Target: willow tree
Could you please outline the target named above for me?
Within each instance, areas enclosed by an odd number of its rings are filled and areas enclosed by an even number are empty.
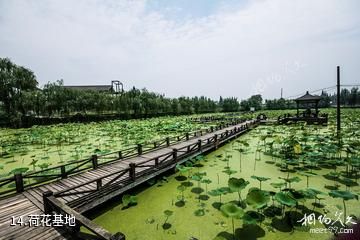
[[[14,64],[10,59],[6,58],[0,58],[0,101],[3,102],[5,112],[10,123],[17,124],[20,120],[20,116],[22,112],[24,115],[23,104],[21,98],[23,91],[28,91],[35,90],[38,84],[36,77],[32,71],[24,67]]]

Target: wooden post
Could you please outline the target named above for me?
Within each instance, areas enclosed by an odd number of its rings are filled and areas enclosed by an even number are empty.
[[[219,148],[218,147],[218,136],[216,133],[214,136],[214,141],[215,149]]]
[[[340,66],[337,66],[337,135],[339,136],[341,128],[341,120],[340,103],[340,93],[341,95],[340,88]]]
[[[155,167],[159,165],[159,158],[155,158]]]
[[[142,153],[142,145],[141,144],[137,144],[137,149],[138,155],[141,155]]]
[[[198,140],[198,151],[201,151],[202,149],[202,141],[200,140]]]
[[[43,192],[42,196],[43,196],[44,212],[46,214],[51,214],[52,210],[52,208],[47,198],[53,195],[53,192],[51,191],[45,191],[47,192]]]
[[[62,165],[61,168],[61,178],[63,179],[67,178],[66,170],[64,165]]]
[[[99,190],[102,186],[102,179],[98,179],[96,182],[97,186],[97,190]]]
[[[189,133],[187,132],[186,134],[185,132],[186,140],[189,140]]]
[[[178,150],[174,148],[173,151],[173,161],[175,161],[176,163],[177,159],[177,152]]]
[[[98,156],[96,155],[92,155],[91,160],[92,158],[92,161],[93,169],[97,169],[98,165]]]
[[[229,134],[229,131],[227,129],[225,132],[226,138]]]
[[[118,158],[121,159],[123,158],[122,153],[122,151],[119,151],[118,154]]]
[[[24,191],[23,178],[22,174],[20,173],[18,173],[14,175],[15,182],[16,188],[17,193],[20,193]]]
[[[170,141],[169,137],[166,137],[166,145],[169,146],[170,146]]]
[[[131,180],[134,181],[136,180],[136,167],[135,163],[130,163],[129,165],[130,169],[129,174]]]
[[[212,132],[214,131],[214,127],[212,125],[210,128],[211,133]]]
[[[157,147],[157,142],[152,143],[154,144],[154,149],[158,148]]]

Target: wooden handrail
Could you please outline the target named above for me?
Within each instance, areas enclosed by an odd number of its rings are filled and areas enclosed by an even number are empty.
[[[21,192],[27,187],[41,184],[43,182],[47,182],[54,179],[59,178],[66,178],[68,175],[73,174],[87,170],[91,168],[90,166],[81,168],[92,161],[92,168],[96,169],[95,168],[99,165],[101,165],[125,158],[129,158],[134,156],[143,154],[144,152],[148,152],[161,147],[167,147],[182,140],[192,139],[203,133],[203,130],[197,130],[174,137],[168,137],[162,140],[157,140],[163,144],[154,144],[158,148],[144,149],[143,145],[139,144],[135,147],[131,147],[117,151],[100,155],[96,155],[98,159],[100,159],[105,156],[116,154],[118,156],[111,160],[101,163],[97,162],[97,159],[95,163],[93,158],[88,158],[71,162],[42,170],[38,171],[31,172],[23,174],[17,177],[16,191]],[[28,179],[35,178],[39,179],[44,178],[44,180],[28,184],[20,183],[24,178]],[[10,177],[12,178],[0,179],[0,187],[9,183],[16,180],[15,177]],[[40,175],[43,173],[57,170],[60,172],[57,174],[52,174]],[[231,124],[237,124],[245,121],[243,120],[232,121]],[[215,129],[221,129],[226,126],[220,124]],[[69,170],[66,170],[66,167],[70,166],[76,164],[78,164]],[[205,131],[210,132],[214,131],[214,127],[211,127]],[[4,194],[12,191],[4,191],[0,192],[0,196]],[[222,139],[223,135],[220,135],[220,139]],[[194,145],[191,150],[196,147]],[[162,160],[160,163],[164,161]]]
[[[111,173],[108,174],[91,180],[75,186],[71,187],[68,188],[58,192],[54,193],[54,196],[58,196],[62,194],[63,193],[70,191],[83,186],[97,181],[111,176],[114,175],[125,172],[129,171],[130,168],[125,168],[127,169],[122,169],[118,171]]]
[[[84,193],[90,193],[68,203],[74,207],[78,207],[83,205],[85,200],[87,201],[98,197],[121,188],[124,186],[123,184],[131,183],[135,181],[139,178],[145,176],[165,167],[174,164],[192,154],[201,152],[203,148],[205,151],[209,146],[214,145],[216,149],[218,145],[242,132],[247,131],[247,127],[238,127],[240,128],[235,128],[229,131],[223,139],[217,138],[222,134],[215,134],[207,138],[174,150],[153,158],[145,160],[139,163],[130,163],[129,168],[120,170],[97,178],[86,182],[63,190],[58,192],[54,193],[54,197],[60,197],[74,195]],[[96,188],[87,192],[70,192],[86,185],[88,185],[93,183],[96,182]],[[108,178],[115,175],[116,176],[103,185],[103,179]],[[144,167],[148,167],[146,170],[139,170]],[[122,178],[127,172],[129,176]],[[182,149],[186,149],[186,151],[182,151]],[[153,162],[153,165],[148,163]],[[251,126],[254,123],[250,123]],[[139,171],[136,171],[137,167]]]

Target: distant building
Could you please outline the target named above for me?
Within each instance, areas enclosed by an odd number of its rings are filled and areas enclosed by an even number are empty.
[[[89,91],[104,92],[115,93],[115,94],[124,92],[123,91],[123,85],[120,81],[116,80],[111,81],[111,85],[65,85],[63,86],[64,88],[76,90],[81,91]]]

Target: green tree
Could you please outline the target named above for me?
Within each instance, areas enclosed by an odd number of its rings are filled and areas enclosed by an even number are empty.
[[[3,102],[5,112],[8,118],[10,123],[14,124],[18,124],[21,120],[20,114],[24,112],[23,104],[21,101],[23,100],[22,95],[24,91],[28,91],[35,90],[38,84],[36,77],[32,71],[22,66],[18,66],[10,61],[10,59],[6,58],[0,58],[0,101]]]

